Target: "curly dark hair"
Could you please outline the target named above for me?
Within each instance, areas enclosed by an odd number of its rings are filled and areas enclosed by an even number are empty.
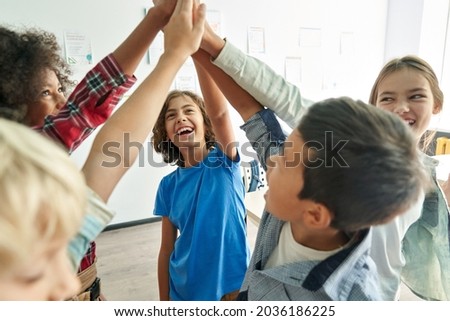
[[[19,122],[24,122],[24,118],[27,112],[27,105],[36,99],[42,86],[42,73],[48,70],[54,71],[60,82],[65,92],[71,90],[75,83],[69,79],[72,73],[70,68],[61,55],[61,49],[58,43],[55,35],[46,31],[34,28],[30,28],[21,30],[15,30],[4,26],[0,26],[0,117],[4,117]]]
[[[182,96],[190,97],[199,108],[202,114],[204,120],[206,148],[209,149],[216,143],[215,136],[211,122],[206,112],[204,101],[200,96],[190,91],[172,90],[168,95],[164,103],[153,130],[152,143],[156,152],[161,153],[165,162],[171,164],[177,165],[184,168],[184,159],[177,146],[176,146],[168,139],[165,124],[165,115],[172,99]]]

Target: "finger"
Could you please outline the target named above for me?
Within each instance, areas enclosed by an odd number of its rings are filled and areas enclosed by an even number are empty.
[[[194,27],[195,28],[201,31],[202,30],[204,30],[206,18],[206,6],[203,2],[201,5],[200,3],[196,11],[196,19]]]
[[[193,0],[178,0],[177,5],[179,8],[180,12],[183,11],[192,12],[193,6]]]
[[[180,11],[181,3],[183,0],[177,0],[177,1],[173,14],[178,13]]]

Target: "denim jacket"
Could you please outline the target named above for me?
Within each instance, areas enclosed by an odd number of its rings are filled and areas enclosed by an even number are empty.
[[[450,300],[450,278],[449,219],[447,205],[445,198],[436,182],[434,192],[428,193],[422,207],[423,198],[419,198],[414,206],[393,223],[373,229],[375,243],[371,247],[378,247],[371,254],[376,264],[382,280],[382,299],[387,300],[396,300],[401,280],[415,293],[425,299],[434,300]],[[247,55],[227,41],[225,46],[213,63],[228,74],[243,88],[262,104],[269,107],[283,120],[294,129],[305,110],[314,102],[302,97],[299,88],[291,84],[262,61]],[[435,172],[431,164],[432,174],[435,178]],[[398,247],[398,251],[393,251],[394,247]],[[431,163],[429,158],[427,164]]]
[[[356,233],[352,238],[352,245],[322,261],[302,261],[285,264],[271,268],[263,269],[278,242],[283,222],[265,211],[262,216],[253,253],[238,300],[262,300],[266,301],[279,300],[285,301],[298,300],[314,301],[321,300],[380,300],[379,291],[379,282],[375,264],[370,257],[369,252],[371,241],[371,230],[366,230]],[[283,144],[285,137],[277,120],[271,110],[265,109],[250,118],[242,127],[256,152],[263,167],[266,168],[265,160],[270,155],[278,152],[278,148]]]
[[[426,300],[450,300],[450,263],[449,214],[447,202],[436,178],[436,169],[437,161],[429,156],[424,155],[425,163],[430,170],[433,177],[434,187],[426,196],[423,205],[421,217],[413,224],[409,228],[403,240],[403,245],[402,252],[406,262],[401,274],[402,281],[416,294]]]

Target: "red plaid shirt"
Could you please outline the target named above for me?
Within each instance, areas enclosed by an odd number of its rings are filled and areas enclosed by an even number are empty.
[[[70,95],[65,105],[56,116],[49,115],[45,119],[44,125],[32,128],[66,147],[70,155],[99,125],[106,121],[123,96],[133,85],[136,81],[136,77],[131,77],[124,74],[112,54],[110,54],[103,59],[92,69],[85,76]],[[90,247],[81,262],[79,272],[92,265],[95,260],[95,242],[92,242]]]
[[[136,81],[136,77],[130,77],[124,74],[115,60],[112,53],[102,60],[92,69],[85,76],[70,95],[66,104],[56,116],[49,115],[45,119],[44,125],[32,128],[65,146],[70,154],[100,125],[104,123],[110,115],[123,96],[132,86]]]

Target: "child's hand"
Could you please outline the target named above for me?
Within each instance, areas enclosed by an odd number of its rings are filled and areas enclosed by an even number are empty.
[[[204,31],[206,8],[204,4],[199,4],[197,0],[178,0],[173,13],[167,25],[164,30],[164,45],[165,53],[172,53],[178,55],[184,59],[186,58],[198,50]]]
[[[164,26],[166,25],[170,18],[174,10],[177,3],[177,0],[153,0],[154,8],[155,11],[157,11],[158,15],[165,21]]]
[[[210,54],[212,58],[216,58],[224,46],[225,44],[225,40],[223,39],[217,34],[215,32],[212,28],[208,23],[206,20],[205,24],[205,28],[201,43],[201,48]]]
[[[217,36],[212,28],[206,20],[205,23],[205,28],[201,43],[201,45],[202,49],[205,45],[207,47],[209,43],[210,43],[212,39]]]

